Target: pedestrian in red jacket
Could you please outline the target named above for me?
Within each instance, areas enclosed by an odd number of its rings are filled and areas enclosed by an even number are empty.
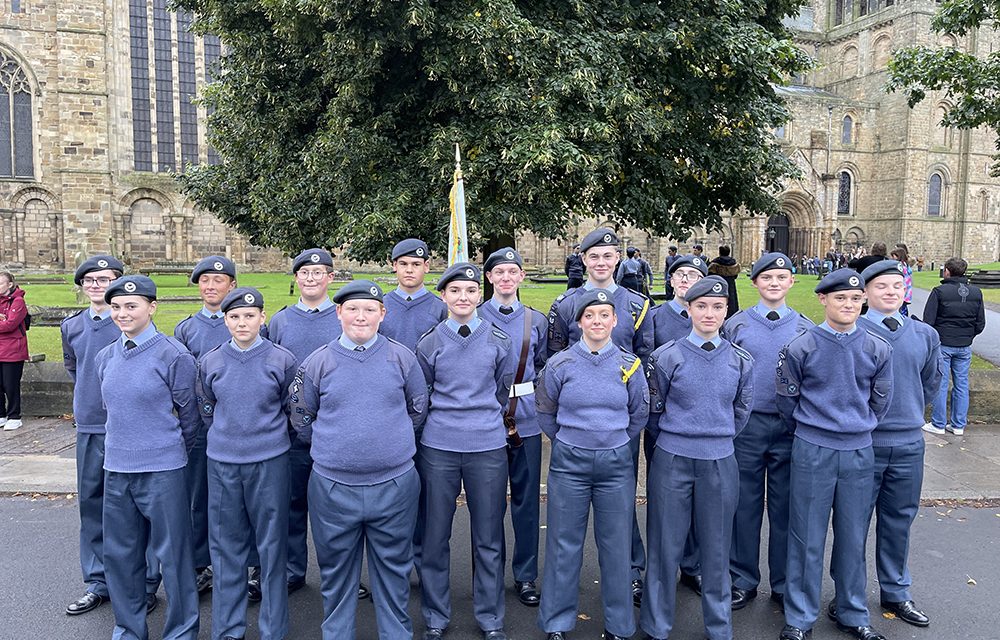
[[[8,272],[0,272],[0,424],[6,432],[22,427],[21,415],[20,384],[24,363],[28,358],[28,352],[26,330],[23,324],[27,314],[27,309],[24,299],[25,292],[16,285],[13,275]]]

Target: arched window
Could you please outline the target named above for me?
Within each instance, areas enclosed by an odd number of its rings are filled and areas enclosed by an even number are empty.
[[[842,67],[842,72],[841,79],[850,79],[856,77],[858,73],[858,66],[859,58],[858,49],[852,45],[843,50]]]
[[[943,214],[942,207],[942,196],[944,188],[944,179],[940,173],[935,173],[930,176],[928,186],[927,215],[933,217],[939,217]]]
[[[23,70],[16,60],[0,51],[0,178],[34,178],[32,103],[32,94],[30,84]]]
[[[837,200],[837,214],[841,216],[849,216],[852,212],[852,197],[853,181],[852,176],[847,170],[839,172],[838,202]]]
[[[873,65],[874,69],[882,69],[887,66],[891,55],[891,40],[888,36],[884,36],[877,39],[874,45]]]
[[[947,127],[941,123],[948,114],[948,108],[944,105],[939,105],[934,112],[934,135],[933,139],[935,145],[945,147],[951,147],[952,129]]]
[[[854,123],[853,118],[849,115],[845,115],[842,121],[842,144],[852,144],[854,141],[853,131],[854,127]]]

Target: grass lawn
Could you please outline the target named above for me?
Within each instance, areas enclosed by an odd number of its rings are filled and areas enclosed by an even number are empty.
[[[275,273],[247,273],[240,275],[239,283],[244,286],[252,286],[261,290],[266,302],[265,310],[269,315],[286,305],[294,304],[298,296],[289,289],[293,279],[289,274]],[[77,303],[73,289],[71,275],[66,274],[65,285],[53,284],[25,284],[26,300],[30,305],[51,306],[84,306]],[[819,279],[815,276],[799,275],[797,283],[790,292],[788,301],[791,306],[816,322],[822,321],[823,309],[812,290]],[[29,349],[32,354],[44,353],[47,360],[60,361],[62,356],[59,328],[55,327],[33,327],[29,332]],[[170,335],[178,323],[202,307],[198,302],[170,302],[161,301],[154,320],[160,330]],[[527,280],[521,285],[521,298],[524,303],[547,314],[552,301],[565,290],[565,286],[553,284],[535,284]],[[198,296],[196,285],[187,285],[187,277],[180,275],[155,276],[160,298],[172,296]],[[757,300],[756,291],[747,277],[741,276],[737,281],[739,296],[742,306],[748,306]],[[395,276],[391,273],[379,274],[355,274],[359,278],[373,278],[387,291],[395,288]],[[936,273],[924,272],[913,276],[922,280],[920,286],[933,287],[938,281]],[[993,365],[974,355],[972,367],[976,369],[991,369]],[[663,281],[658,279],[654,286],[654,291],[662,291]],[[346,283],[336,282],[332,289],[337,290]],[[431,274],[430,280],[436,281],[438,274]]]
[[[913,274],[915,286],[929,290],[940,284],[940,278],[937,271],[924,271],[922,272]],[[1000,304],[1000,289],[982,289],[984,300],[993,303]],[[970,274],[980,269],[995,270],[1000,270],[1000,262],[996,262],[986,264],[970,266],[968,271]]]

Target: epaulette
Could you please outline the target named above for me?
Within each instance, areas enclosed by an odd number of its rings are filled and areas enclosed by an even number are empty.
[[[746,350],[739,346],[734,343],[730,343],[735,351],[739,357],[747,361],[752,361],[753,359],[751,354]]]
[[[621,356],[624,362],[629,365],[633,362],[638,359],[638,356],[631,352],[619,346],[618,348],[621,354]]]
[[[490,322],[491,326],[492,335],[502,340],[510,340],[510,336],[494,324]]]
[[[60,325],[64,324],[65,323],[69,320],[78,316],[83,313],[87,309],[85,308],[77,311],[77,312],[70,315],[63,319],[60,323]]]

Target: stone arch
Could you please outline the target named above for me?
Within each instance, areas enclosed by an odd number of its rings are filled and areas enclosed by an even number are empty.
[[[846,233],[843,238],[844,251],[850,251],[855,249],[860,246],[864,246],[866,242],[866,233],[859,227],[853,225]]]
[[[50,192],[43,188],[31,186],[18,191],[11,199],[11,205],[18,230],[20,261],[26,268],[65,268],[64,222],[58,199]]]
[[[857,195],[859,188],[859,169],[854,163],[844,162],[836,169],[837,182],[836,203],[835,214],[839,216],[853,216],[856,212]]]
[[[857,76],[859,71],[859,56],[857,47],[852,44],[842,48],[840,59],[842,60],[841,71],[841,79],[844,80],[853,78]]]
[[[787,218],[787,247],[776,247],[780,249],[786,249],[789,255],[795,254],[800,257],[808,255],[820,255],[827,249],[821,246],[826,243],[824,230],[825,226],[821,207],[812,194],[797,188],[778,195],[778,199],[782,214]],[[764,247],[772,246],[776,238],[772,240],[769,226],[765,230]],[[780,229],[775,230],[780,234]]]
[[[958,45],[957,40],[954,35],[950,34],[944,34],[940,36],[938,43],[941,47],[948,48],[957,48]]]
[[[887,67],[891,54],[892,39],[888,33],[881,33],[875,37],[872,49],[873,53],[873,70],[883,69]]]
[[[934,145],[945,147],[951,147],[953,134],[952,128],[942,125],[942,121],[948,114],[952,107],[950,103],[946,101],[941,101],[933,107],[932,116],[932,127],[933,135],[932,140]]]
[[[120,209],[115,221],[114,238],[126,262],[138,266],[148,266],[155,263],[174,259],[174,234],[172,218],[174,211],[169,198],[160,191],[147,188],[137,188],[125,194],[119,201]]]

